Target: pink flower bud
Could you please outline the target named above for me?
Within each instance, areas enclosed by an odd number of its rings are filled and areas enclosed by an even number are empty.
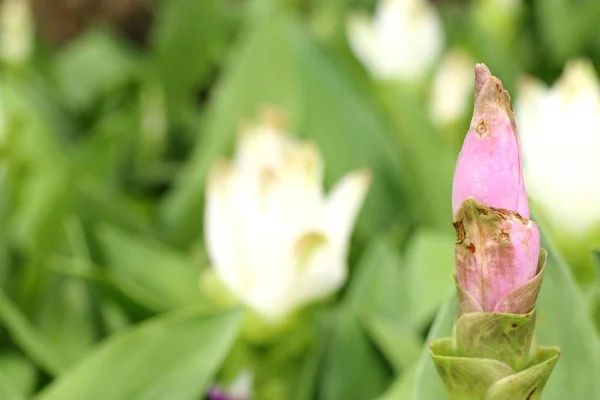
[[[488,68],[483,64],[477,64],[475,68],[475,101],[473,117],[457,162],[454,177],[452,201],[453,214],[456,214],[463,201],[468,197],[472,197],[479,201],[492,207],[516,211],[523,217],[529,218],[529,209],[522,174],[519,139],[509,94],[503,87],[502,82],[491,74]]]
[[[527,283],[537,275],[538,261],[540,250],[540,238],[538,228],[533,221],[523,218],[517,213],[513,211],[493,208],[469,198],[464,201],[455,218],[454,224],[457,234],[457,240],[455,246],[456,276],[459,286],[477,301],[483,311],[499,311],[517,313],[527,313],[534,307],[537,294],[531,299],[522,300],[527,304],[512,304],[512,310],[497,309],[505,296]]]
[[[471,310],[526,313],[534,308],[539,288],[538,284],[525,286],[538,274],[538,260],[540,256],[540,238],[537,226],[529,218],[529,209],[522,174],[518,134],[509,94],[504,89],[500,80],[492,76],[486,65],[478,64],[475,70],[475,108],[473,118],[456,166],[453,191],[453,221],[457,235],[455,250],[457,283],[472,305]]]

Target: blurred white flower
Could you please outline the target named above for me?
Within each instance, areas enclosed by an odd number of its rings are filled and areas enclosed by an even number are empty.
[[[468,110],[473,91],[474,69],[474,63],[469,54],[462,50],[453,50],[445,56],[437,71],[434,79],[431,97],[431,116],[433,121],[439,125],[446,125],[457,121],[464,117]]]
[[[541,205],[551,221],[575,234],[584,235],[600,221],[600,85],[591,63],[578,59],[567,64],[560,79],[550,88],[536,80],[529,78],[520,83],[516,105],[516,114],[520,128],[524,163],[524,171],[528,192],[537,203]]]
[[[221,400],[225,399],[232,400],[248,400],[252,399],[253,385],[254,378],[252,373],[248,370],[243,370],[236,378],[225,390],[217,386],[217,387],[212,388],[208,395],[208,400]]]
[[[263,115],[261,124],[241,130],[236,154],[232,163],[222,160],[216,162],[209,175],[205,215],[205,238],[208,252],[216,272],[233,294],[267,320],[275,322],[302,305],[332,293],[344,283],[347,275],[346,258],[349,239],[354,223],[370,184],[370,172],[363,170],[355,172],[342,178],[327,197],[323,193],[323,167],[321,155],[312,143],[293,139],[284,132],[277,115],[271,112]]]
[[[437,10],[425,0],[380,0],[375,14],[371,20],[365,15],[357,15],[351,16],[348,22],[348,34],[352,50],[374,77],[381,80],[405,80],[418,79],[425,75],[429,67],[438,57],[443,47],[444,37],[442,22]]]
[[[31,53],[33,45],[33,32],[34,28],[32,10],[29,0],[4,0],[0,2],[0,59],[5,62],[11,64],[20,64],[26,61],[29,57]]]

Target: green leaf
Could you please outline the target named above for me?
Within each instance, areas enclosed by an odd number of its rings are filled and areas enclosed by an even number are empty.
[[[330,342],[326,351],[322,374],[319,398],[330,399],[361,399],[374,398],[382,393],[391,380],[391,373],[388,364],[379,351],[383,352],[388,361],[398,368],[410,361],[414,355],[415,335],[403,326],[406,310],[402,301],[401,261],[394,249],[384,240],[375,238],[358,263],[357,270],[336,317]],[[408,353],[402,353],[403,349],[408,349]]]
[[[417,332],[412,331],[406,327],[380,317],[374,315],[363,317],[365,328],[372,339],[378,346],[395,368],[396,372],[401,372],[414,363],[420,356],[423,343]]]
[[[413,367],[405,371],[383,395],[376,400],[399,400],[410,399],[412,394],[415,380],[416,369],[413,365]]]
[[[31,324],[21,312],[4,293],[0,291],[0,319],[12,338],[26,354],[47,372],[53,375],[57,375],[65,370],[68,363],[64,358]]]
[[[214,94],[202,138],[198,141],[192,157],[163,206],[162,213],[175,243],[187,244],[201,233],[203,190],[208,169],[215,159],[232,146],[237,125],[242,121],[255,120],[261,107],[268,105],[277,107],[287,116],[289,132],[314,139],[326,159],[326,184],[331,185],[343,175],[355,169],[366,167],[372,169],[375,177],[356,230],[367,235],[388,224],[398,212],[401,200],[397,185],[399,164],[390,142],[387,128],[353,83],[320,48],[316,46],[304,30],[291,18],[275,13],[265,16],[255,28],[241,36],[243,40],[224,70],[223,78]]]
[[[110,338],[68,372],[55,381],[35,399],[40,400],[84,399],[88,400],[171,399],[197,399],[203,394],[235,338],[240,320],[240,312],[236,310],[217,313],[207,313],[201,310],[194,310],[159,317]]]
[[[78,278],[58,276],[50,286],[54,294],[44,303],[39,320],[40,333],[44,335],[56,351],[71,365],[92,347],[98,336],[94,322],[94,315],[91,300],[91,294],[85,281]]]
[[[452,175],[455,164],[456,156],[453,151],[441,144],[444,140],[433,124],[429,114],[430,101],[418,87],[412,87],[405,85],[380,85],[376,88],[382,105],[387,111],[389,118],[395,129],[395,149],[402,154],[403,168],[407,171],[405,184],[409,189],[409,197],[412,217],[419,222],[444,231],[450,231],[452,226],[446,222],[451,219],[451,210],[449,201],[452,189]]]
[[[456,316],[457,305],[456,300],[456,296],[453,292],[443,304],[438,313],[429,333],[426,344],[416,368],[414,381],[412,387],[412,394],[409,398],[413,400],[426,399],[441,399],[445,398],[445,391],[441,380],[431,358],[429,347],[432,341],[436,339],[449,336]],[[388,400],[405,400],[398,398],[391,398]]]
[[[411,322],[421,329],[429,323],[450,289],[453,285],[452,276],[454,269],[454,247],[455,237],[445,232],[435,231],[426,228],[419,230],[412,235],[406,247],[406,260],[407,270],[405,279],[407,283],[405,287],[409,296],[410,306],[408,310],[411,316]]]
[[[0,371],[0,397],[4,400],[24,400],[26,397],[20,393],[18,389],[14,386],[9,377],[4,371]]]
[[[597,1],[591,0],[576,1],[572,0],[535,0],[532,5],[541,40],[544,45],[544,50],[551,56],[554,63],[557,67],[562,66],[568,59],[579,56],[587,44],[594,40],[594,36],[589,34],[594,28],[600,14],[600,8]]]
[[[322,371],[321,384],[318,398],[324,400],[371,399],[381,394],[390,382],[391,376],[389,369],[367,336],[354,315],[348,308],[343,308],[338,315],[332,338],[327,351]]]
[[[193,90],[203,84],[209,76],[210,71],[222,50],[227,32],[224,16],[219,11],[217,2],[213,0],[182,0],[173,2],[162,2],[157,17],[153,33],[153,45],[157,61],[157,66],[167,94],[167,101],[170,115],[176,115],[182,111],[181,106],[192,100]]]
[[[37,373],[35,365],[29,360],[21,354],[15,351],[8,351],[4,350],[0,352],[0,398],[11,400],[24,399],[31,395],[35,387]]]
[[[187,258],[163,245],[154,242],[148,239],[136,238],[109,226],[103,226],[99,233],[99,239],[108,259],[108,273],[117,286],[139,303],[153,310],[162,311],[197,303],[201,300],[199,288],[200,267],[193,264],[191,258]]]
[[[547,238],[544,239],[544,247],[548,250],[549,256],[537,306],[536,336],[538,344],[559,347],[562,352],[559,360],[544,389],[544,400],[577,399],[585,399],[600,398],[600,382],[596,378],[600,373],[600,342],[589,314],[589,308],[586,300],[578,289],[568,268]],[[415,388],[412,399],[432,399],[443,398],[444,389],[429,355],[429,350],[425,349],[420,361]],[[456,302],[454,294],[451,300],[447,301],[438,314],[428,340],[449,336],[456,316]]]
[[[377,238],[367,249],[358,266],[358,271],[346,299],[355,309],[362,325],[369,335],[393,366],[399,370],[411,364],[417,359],[422,345],[419,331],[415,329],[415,325],[410,325],[412,307],[408,296],[410,281],[405,278],[405,264],[400,258],[396,251],[388,242]]]
[[[315,398],[316,394],[316,388],[319,376],[319,368],[321,365],[324,355],[324,345],[320,342],[311,348],[311,349],[307,354],[303,362],[297,384],[294,396],[294,400],[311,400]]]
[[[136,71],[136,61],[132,54],[109,33],[105,31],[91,30],[70,43],[55,59],[54,74],[58,88],[66,105],[76,111],[83,111],[92,106],[100,97],[125,84],[133,78]]]

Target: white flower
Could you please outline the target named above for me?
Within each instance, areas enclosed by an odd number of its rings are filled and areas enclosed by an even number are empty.
[[[380,0],[375,15],[371,21],[366,15],[356,15],[351,17],[348,23],[348,34],[352,50],[374,77],[381,80],[408,80],[421,78],[439,55],[443,46],[444,36],[442,22],[436,9],[425,0]]]
[[[226,389],[224,389],[218,386],[214,387],[210,392],[208,398],[211,399],[249,400],[252,398],[254,377],[250,371],[246,369],[241,372],[235,379],[234,381],[230,383]]]
[[[467,52],[460,50],[453,50],[445,57],[436,73],[433,84],[431,99],[431,117],[434,122],[439,125],[444,125],[455,122],[464,117],[468,109],[473,89],[474,71],[474,63]]]
[[[0,2],[0,58],[7,63],[16,64],[20,64],[27,60],[31,52],[33,44],[33,17],[31,7],[29,0],[4,0]]]
[[[592,65],[588,61],[578,60],[568,64],[559,80],[550,88],[533,79],[524,80],[520,86],[516,105],[516,114],[520,128],[525,176],[528,192],[543,209],[552,222],[567,229],[573,234],[584,235],[600,221],[600,85]]]
[[[370,173],[363,170],[344,176],[327,197],[323,193],[323,168],[321,156],[312,143],[296,141],[284,133],[274,114],[263,116],[261,124],[244,129],[240,136],[236,155],[232,163],[222,160],[216,162],[209,176],[205,215],[205,237],[208,253],[217,273],[234,295],[267,320],[275,322],[303,304],[323,297],[333,292],[343,284],[347,276],[346,259],[349,237],[370,183]]]

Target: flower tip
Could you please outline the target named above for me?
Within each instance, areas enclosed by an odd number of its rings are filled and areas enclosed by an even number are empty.
[[[213,164],[208,174],[208,178],[209,186],[214,188],[221,187],[226,183],[233,172],[233,165],[227,160],[223,158],[217,158]]]
[[[370,187],[373,179],[373,174],[371,170],[364,168],[366,169],[362,169],[355,171],[352,175],[352,180],[354,181],[357,188],[359,192],[363,193],[367,193],[367,192]]]
[[[286,118],[283,112],[276,108],[272,106],[263,106],[259,113],[259,120],[261,125],[270,127],[274,130],[279,132],[284,131],[287,126]]]
[[[477,63],[475,66],[475,83],[474,90],[475,98],[477,98],[482,89],[486,82],[492,78],[491,72],[487,66],[483,63]]]

